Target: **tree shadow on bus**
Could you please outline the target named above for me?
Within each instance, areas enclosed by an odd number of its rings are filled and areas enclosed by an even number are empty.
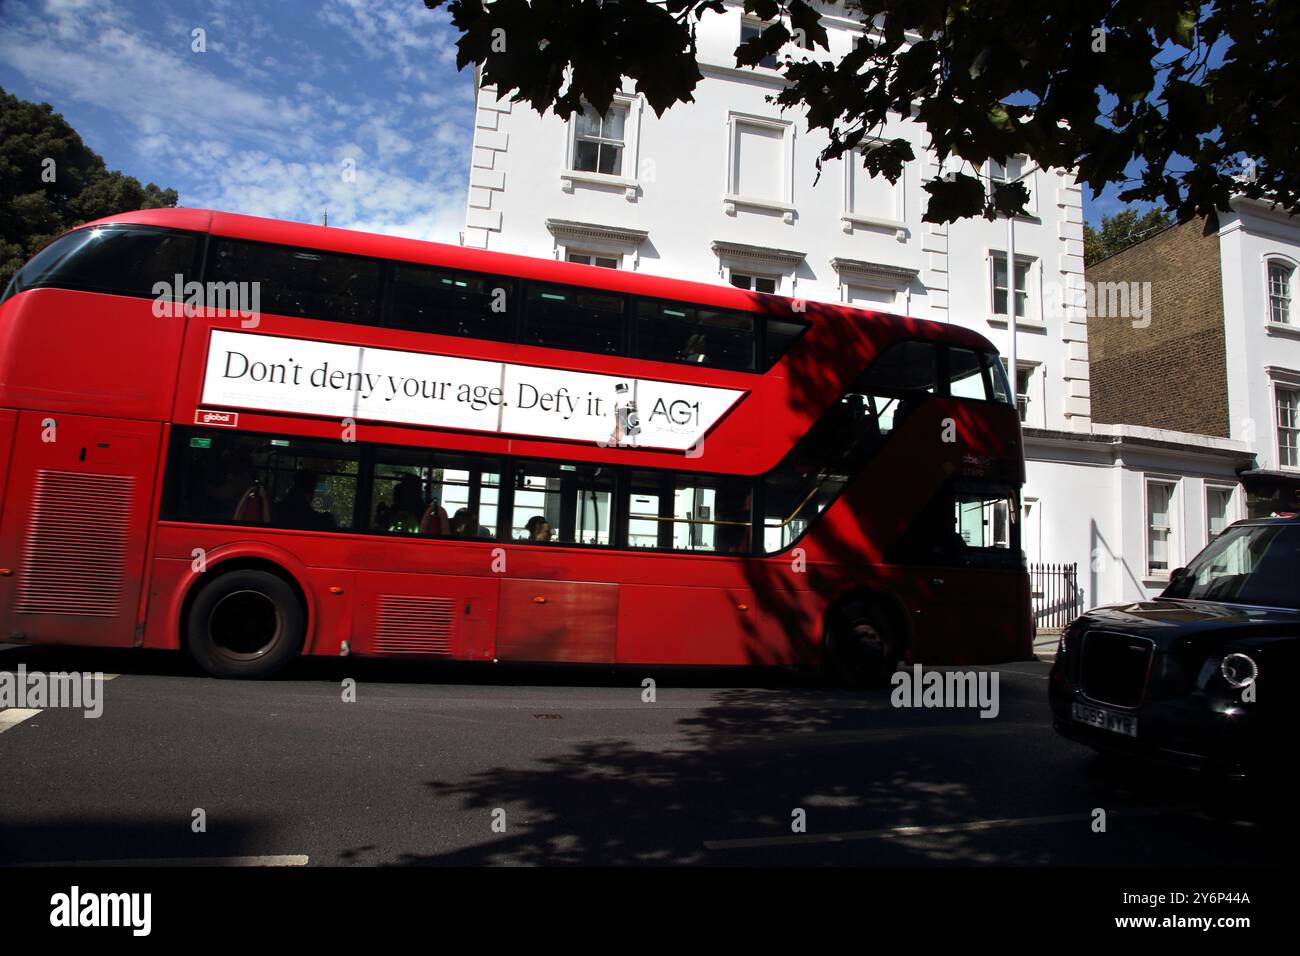
[[[865,601],[889,637],[906,642],[910,629],[906,619],[922,608],[931,619],[928,656],[944,663],[985,663],[1028,658],[1028,649],[1010,646],[1016,608],[1008,608],[1005,615],[979,614],[981,602],[974,593],[990,582],[978,573],[953,571],[954,581],[945,587],[943,570],[930,567],[888,568],[886,558],[897,555],[952,476],[965,473],[997,474],[1015,448],[1007,444],[1011,407],[994,403],[939,400],[921,393],[897,402],[891,424],[874,432],[866,425],[882,421],[868,414],[863,434],[849,434],[851,421],[842,421],[841,392],[888,346],[899,340],[900,321],[904,338],[928,338],[941,326],[915,319],[879,316],[855,309],[851,319],[821,304],[772,296],[754,296],[756,304],[775,318],[799,318],[791,312],[824,313],[802,341],[771,374],[773,389],[783,381],[786,413],[765,419],[764,445],[796,449],[778,471],[790,475],[816,474],[819,468],[856,474],[841,493],[835,520],[814,520],[806,538],[790,540],[781,530],[785,550],[768,558],[741,561],[746,591],[732,595],[739,609],[734,622],[744,635],[746,656],[754,664],[821,661],[824,639],[834,624],[836,608]],[[768,538],[797,514],[801,522],[816,513],[800,511],[814,499],[809,486],[798,482],[797,495],[767,487],[763,527]],[[801,438],[812,437],[801,423],[833,423],[834,436],[823,431],[803,452],[797,446]],[[856,441],[859,448],[834,466],[824,456],[845,451]]]

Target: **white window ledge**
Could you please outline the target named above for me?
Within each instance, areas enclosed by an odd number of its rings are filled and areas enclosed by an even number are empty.
[[[562,190],[566,192],[573,192],[575,183],[600,186],[609,186],[624,189],[626,200],[635,201],[640,184],[635,180],[620,176],[583,171],[571,170],[565,170],[560,177]]]
[[[1016,325],[1018,330],[1024,330],[1040,332],[1044,332],[1048,331],[1048,327],[1043,321],[1021,317],[1017,319]],[[995,315],[988,318],[989,324],[999,327],[1007,327],[1009,323],[1007,318],[1003,316]]]
[[[1300,338],[1300,326],[1271,322],[1267,322],[1265,326],[1266,334],[1288,337]]]
[[[850,234],[855,226],[893,231],[897,240],[901,242],[907,241],[907,226],[905,222],[899,220],[866,216],[844,212],[841,216],[843,231]]]
[[[737,208],[756,208],[782,212],[783,220],[786,224],[793,224],[796,209],[793,205],[778,201],[731,195],[724,195],[723,200],[724,212],[728,215],[735,216]]]

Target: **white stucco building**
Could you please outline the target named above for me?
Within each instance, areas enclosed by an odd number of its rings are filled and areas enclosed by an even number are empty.
[[[1218,234],[1225,334],[1225,366],[1231,437],[1248,443],[1256,458],[1255,468],[1243,477],[1253,513],[1263,514],[1278,510],[1295,511],[1300,505],[1300,300],[1300,221],[1257,201],[1235,201],[1233,213],[1222,217]]]
[[[918,123],[899,116],[882,137],[906,137],[917,156],[897,184],[867,177],[860,164],[841,159],[815,169],[825,137],[767,101],[784,83],[775,69],[736,69],[733,50],[753,24],[730,2],[724,14],[705,16],[699,26],[700,82],[693,103],[674,107],[659,117],[627,86],[604,119],[592,111],[569,122],[497,99],[492,89],[479,92],[464,245],[562,259],[888,311],[975,328],[1007,354],[1007,221],[967,220],[947,226],[924,223],[926,181],[943,174]],[[1032,196],[1028,215],[1015,221],[1018,387],[1025,429],[1028,476],[1022,539],[1030,562],[1078,563],[1084,606],[1150,595],[1162,586],[1146,567],[1141,475],[1151,469],[1231,484],[1249,449],[1244,442],[1094,424],[1091,412],[1087,321],[1084,302],[1082,190],[1068,172],[1037,169],[1015,159],[979,170],[984,177],[1023,176]],[[853,6],[822,4],[833,58],[845,54],[862,35]],[[1204,536],[1187,530],[1187,546]]]

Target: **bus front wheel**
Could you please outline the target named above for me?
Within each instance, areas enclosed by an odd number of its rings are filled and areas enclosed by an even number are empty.
[[[265,570],[240,569],[221,574],[202,588],[192,602],[187,620],[186,643],[189,651],[201,668],[213,676],[224,678],[264,678],[276,673],[299,651],[305,631],[305,615],[299,597],[285,580]]]
[[[839,610],[827,633],[825,659],[826,667],[834,681],[841,686],[860,688],[886,685],[903,656],[902,642],[885,613],[871,603],[855,602]]]

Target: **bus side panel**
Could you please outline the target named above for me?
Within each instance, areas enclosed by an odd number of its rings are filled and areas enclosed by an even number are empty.
[[[528,662],[553,661],[611,663],[615,661],[621,586],[614,583],[516,579],[502,581],[496,656],[501,660]]]
[[[814,639],[819,633],[809,595],[779,590],[751,590],[742,586],[695,587],[648,585],[623,585],[620,611],[618,663],[712,665],[790,665],[808,663],[815,655]]]
[[[911,649],[915,662],[946,665],[992,664],[1025,659],[1025,615],[1020,609],[1024,599],[1025,572],[1019,570],[939,567],[909,567],[899,576],[898,589],[906,593],[914,611],[915,639]]]
[[[150,300],[56,289],[32,289],[5,303],[5,321],[0,327],[0,404],[58,412],[101,414],[160,421],[168,417],[172,405],[185,319],[155,317]],[[57,322],[57,333],[51,332],[51,324]]]
[[[376,572],[358,572],[356,578],[351,650],[356,654],[444,657],[467,660],[488,660],[492,658],[497,615],[499,581],[495,578],[453,575]],[[330,653],[330,649],[320,645],[318,653]]]
[[[0,409],[0,521],[3,521],[4,495],[12,465],[13,442],[17,423],[18,413],[15,409]]]
[[[14,573],[0,578],[0,637],[23,641],[104,646],[132,646],[135,642],[161,424],[23,411],[18,419],[0,529],[0,564]]]

